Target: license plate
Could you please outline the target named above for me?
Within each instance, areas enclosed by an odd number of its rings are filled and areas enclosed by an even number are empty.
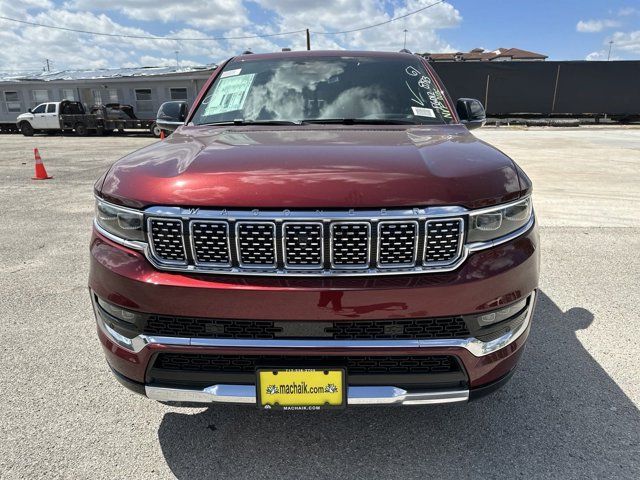
[[[318,410],[328,408],[340,408],[346,404],[346,386],[344,370],[338,369],[262,369],[257,371],[257,381],[258,407],[265,409],[306,410]]]

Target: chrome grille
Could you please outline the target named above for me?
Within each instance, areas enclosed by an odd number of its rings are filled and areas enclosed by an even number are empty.
[[[383,267],[406,266],[411,266],[415,264],[417,252],[418,230],[418,222],[380,222],[378,225],[378,264]]]
[[[229,225],[225,222],[201,221],[194,221],[190,222],[191,238],[194,258],[197,265],[230,266]]]
[[[149,220],[149,230],[151,234],[151,241],[153,252],[157,258],[167,263],[186,264],[186,255],[183,240],[183,228],[181,220],[159,219],[153,218]]]
[[[283,225],[284,249],[284,261],[285,267],[296,268],[322,268],[323,264],[323,223],[298,223],[288,222]]]
[[[369,265],[370,249],[369,243],[371,226],[368,222],[336,222],[331,225],[331,248],[332,256],[331,263],[334,268],[367,268]]]
[[[453,220],[431,220],[426,222],[426,238],[424,259],[426,264],[439,264],[454,262],[460,254],[462,243],[462,219],[455,219]]]
[[[276,238],[275,223],[267,222],[238,222],[236,225],[236,241],[240,266],[259,267],[276,267]]]
[[[174,207],[151,207],[146,211],[149,242],[147,257],[160,269],[196,272],[259,275],[284,275],[311,276],[396,274],[447,271],[457,268],[468,253],[463,244],[465,227],[463,214],[455,207],[432,207],[438,213],[430,217],[430,209],[379,210],[375,211],[287,211],[205,210]]]

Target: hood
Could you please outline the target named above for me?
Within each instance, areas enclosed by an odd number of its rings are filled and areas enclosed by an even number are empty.
[[[520,186],[514,163],[503,153],[476,138],[460,125],[425,127],[349,126],[311,125],[288,127],[223,127],[197,126],[181,127],[168,138],[130,154],[114,164],[102,184],[101,195],[112,202],[138,208],[154,205],[177,205],[187,207],[272,208],[378,208],[459,205],[471,208],[486,206],[519,198]]]

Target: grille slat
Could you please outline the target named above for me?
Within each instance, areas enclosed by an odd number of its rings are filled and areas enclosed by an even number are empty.
[[[236,225],[236,240],[240,266],[274,268],[276,265],[276,234],[275,223],[267,222],[256,223],[252,222],[238,222]]]
[[[284,224],[283,230],[284,240],[284,257],[285,267],[294,268],[313,268],[320,269],[323,265],[323,227],[322,223],[297,223],[289,222]]]
[[[460,254],[462,230],[462,220],[457,219],[453,220],[427,220],[426,229],[425,256],[424,260],[426,264],[444,264],[451,263],[457,259]]]
[[[228,266],[231,264],[230,258],[229,231],[229,225],[225,222],[192,221],[190,225],[191,233],[191,239],[193,250],[193,255],[197,265]]]
[[[378,225],[378,265],[384,267],[400,267],[413,266],[416,260],[418,233],[418,222],[380,222]]]
[[[175,220],[151,218],[149,221],[149,229],[151,233],[153,252],[157,258],[168,263],[186,264],[186,256],[184,247],[183,226],[181,220]]]
[[[184,219],[151,217],[147,222],[152,258],[161,269],[164,264],[175,269],[201,267],[201,271],[240,273],[244,271],[268,275],[272,273],[357,275],[383,273],[413,273],[423,271],[451,270],[456,267],[463,253],[464,222],[462,218],[387,220],[338,220],[315,221],[302,217],[299,222],[295,218],[272,221],[261,220],[191,219],[185,214]]]
[[[331,226],[331,236],[332,266],[335,268],[356,268],[354,269],[368,268],[370,254],[369,247],[371,232],[371,227],[369,223],[365,222],[334,222]]]

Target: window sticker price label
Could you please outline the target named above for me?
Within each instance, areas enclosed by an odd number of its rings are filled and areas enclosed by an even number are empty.
[[[244,105],[249,90],[254,80],[255,74],[246,74],[221,78],[218,83],[215,90],[208,101],[205,110],[205,115],[208,116],[242,109]]]

